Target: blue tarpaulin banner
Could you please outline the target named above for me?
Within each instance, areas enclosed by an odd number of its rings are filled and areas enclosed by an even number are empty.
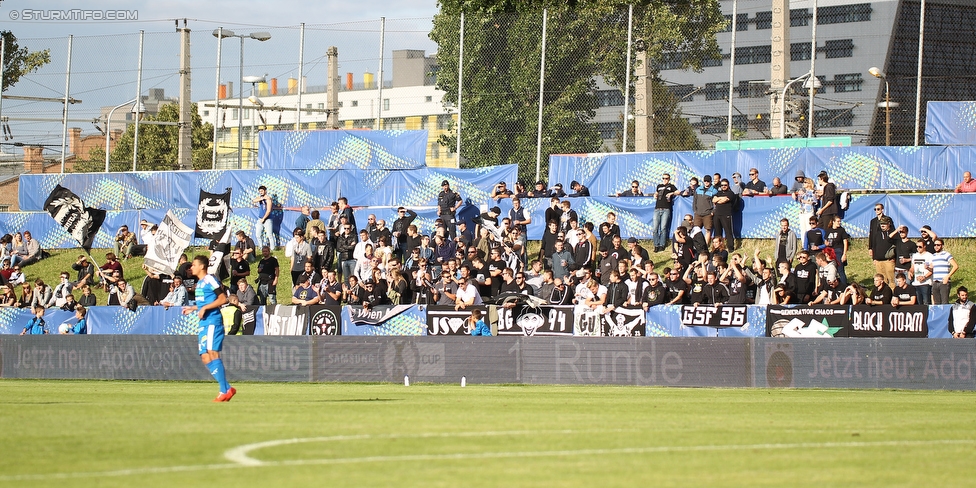
[[[134,312],[120,306],[98,306],[89,308],[88,321],[89,334],[193,335],[199,332],[199,322],[195,314],[183,315],[179,307],[164,308],[160,306],[140,306]],[[682,306],[665,306],[651,307],[646,313],[646,337],[764,337],[766,333],[766,306],[747,305],[746,322],[742,327],[722,327],[682,326]],[[341,326],[341,335],[372,336],[414,336],[427,335],[427,307],[413,304],[409,309],[378,325],[357,325],[350,320],[348,307],[342,307]],[[19,334],[33,315],[29,309],[9,308],[0,308],[0,334]],[[928,307],[928,338],[950,338],[948,323],[951,305],[937,305]],[[55,335],[61,322],[75,323],[74,313],[49,308],[45,316],[48,331]],[[263,307],[259,307],[256,314],[258,318],[255,335],[263,335],[265,329]]]
[[[690,177],[718,173],[731,181],[732,172],[740,172],[748,182],[748,168],[758,168],[762,181],[771,186],[773,177],[780,177],[786,186],[791,186],[797,171],[801,170],[813,179],[824,169],[838,188],[859,189],[899,189],[914,190],[953,189],[961,180],[963,171],[972,170],[972,161],[976,160],[976,147],[858,147],[795,148],[739,151],[701,151],[562,155],[550,156],[550,186],[558,182],[568,188],[571,181],[576,180],[587,186],[592,196],[614,195],[628,189],[631,180],[637,180],[652,192],[664,173],[669,173],[678,189],[686,187]]]
[[[404,169],[416,169],[425,167],[428,132],[424,130],[390,130],[384,131],[362,130],[304,130],[300,131],[263,131],[259,133],[259,150],[257,167],[263,169],[367,169],[371,170]]]
[[[73,191],[89,206],[110,210],[197,208],[200,190],[221,193],[227,188],[232,188],[232,207],[250,207],[259,186],[265,186],[276,203],[284,207],[298,207],[305,205],[324,207],[344,195],[353,206],[435,205],[442,181],[446,179],[463,198],[481,201],[487,199],[491,188],[500,181],[513,182],[517,179],[517,164],[493,167],[468,169],[424,168],[399,171],[374,170],[218,170],[188,172],[182,171],[121,173],[45,174],[20,176],[19,205],[22,211],[43,211],[45,199],[58,184]]]
[[[976,145],[976,101],[927,101],[926,109],[925,143],[939,145]]]

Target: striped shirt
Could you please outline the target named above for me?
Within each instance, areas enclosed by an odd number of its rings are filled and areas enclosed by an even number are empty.
[[[933,254],[932,258],[933,280],[941,280],[947,276],[951,268],[950,262],[954,257],[946,251],[940,251]]]

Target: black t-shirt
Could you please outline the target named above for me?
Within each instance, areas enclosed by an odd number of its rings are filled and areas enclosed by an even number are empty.
[[[822,196],[820,201],[821,203],[820,207],[823,209],[827,202],[833,202],[833,204],[823,210],[822,216],[835,215],[838,213],[838,206],[836,200],[836,186],[832,183],[826,183],[823,188]]]
[[[882,283],[880,289],[877,287],[873,287],[870,293],[870,297],[872,301],[880,301],[880,304],[890,304],[892,296],[892,292],[887,284]],[[872,303],[876,305],[878,304]]]
[[[718,216],[731,216],[739,197],[729,189],[724,190],[719,190],[714,197],[725,197],[729,198],[729,201],[724,203],[716,203],[714,206],[714,210],[713,215]]]
[[[669,302],[669,293],[667,288],[662,282],[658,282],[654,285],[649,285],[645,286],[642,296],[640,300],[642,304],[646,304],[649,306],[660,305]]]
[[[273,281],[275,274],[275,270],[279,268],[278,260],[273,255],[260,261],[257,266],[258,282],[263,284],[267,284]]]
[[[671,183],[663,183],[656,186],[656,203],[655,208],[670,209],[673,207],[672,197],[667,194],[677,192],[677,188]]]
[[[706,284],[704,281],[697,280],[697,278],[692,278],[692,282],[689,286],[688,296],[689,298],[688,303],[703,303],[704,295],[705,288]]]
[[[830,247],[834,248],[839,259],[842,253],[845,240],[849,240],[850,236],[842,226],[838,228],[826,229],[826,244]]]
[[[231,283],[232,287],[236,287],[237,282],[242,280],[246,280],[246,276],[242,276],[234,277],[234,273],[250,273],[250,267],[246,260],[231,260],[231,266],[232,274]]]
[[[911,266],[911,261],[912,255],[917,251],[916,242],[910,239],[906,241],[899,239],[897,239],[895,243],[895,268],[903,270],[908,270]]]
[[[811,295],[814,291],[816,283],[817,269],[817,265],[809,261],[805,264],[797,264],[793,271],[796,278],[796,288],[794,292],[801,300],[804,296]]]
[[[907,302],[911,300],[911,298],[916,296],[916,292],[914,286],[906,282],[905,288],[900,288],[896,286],[892,292],[892,296],[898,298],[899,302]]]
[[[685,293],[682,299],[677,302],[677,304],[688,303],[688,293],[687,295],[688,285],[680,278],[674,280],[667,279],[663,283],[667,290],[667,298],[665,303],[670,302],[676,298],[680,292],[684,291]]]

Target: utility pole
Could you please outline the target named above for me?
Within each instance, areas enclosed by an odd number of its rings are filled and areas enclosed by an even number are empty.
[[[180,170],[193,170],[192,155],[192,123],[191,100],[190,43],[190,30],[187,26],[187,20],[183,18],[183,28],[179,29],[181,36],[180,61],[181,59],[180,74],[178,138],[178,159]]]
[[[327,92],[327,126],[332,129],[339,129],[338,106],[338,87],[340,82],[338,72],[338,51],[336,46],[330,46],[327,51],[328,69]]]
[[[639,40],[635,42],[636,57],[634,118],[635,134],[634,140],[636,152],[646,152],[654,150],[653,118],[653,82],[647,56],[645,41]]]
[[[790,77],[790,35],[789,0],[772,0],[771,60],[770,89],[770,124],[771,138],[776,139],[784,138],[785,122],[783,118],[785,100],[780,95]]]

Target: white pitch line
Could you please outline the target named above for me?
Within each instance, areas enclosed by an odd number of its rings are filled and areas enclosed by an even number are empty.
[[[252,467],[272,467],[329,464],[419,461],[428,461],[541,457],[552,457],[617,454],[636,454],[749,450],[894,447],[934,445],[976,444],[976,439],[939,440],[908,440],[851,442],[714,445],[635,447],[628,448],[532,451],[511,452],[513,451],[445,454],[422,454],[391,456],[379,456],[281,461],[263,461],[253,460],[251,464],[230,463],[130,469],[110,471],[14,475],[0,476],[0,481],[46,480],[100,477],[111,477]],[[358,438],[368,438],[372,436],[337,436],[330,437],[279,440],[246,445],[256,449],[259,445],[266,447],[329,439],[338,440],[350,440]],[[501,435],[517,433],[526,433],[531,431],[515,431],[510,433],[497,432],[450,434],[425,434],[412,437],[448,437],[484,435]],[[226,451],[228,453],[242,451],[240,447]],[[384,438],[396,436],[375,436]],[[411,437],[406,435],[398,437]]]

